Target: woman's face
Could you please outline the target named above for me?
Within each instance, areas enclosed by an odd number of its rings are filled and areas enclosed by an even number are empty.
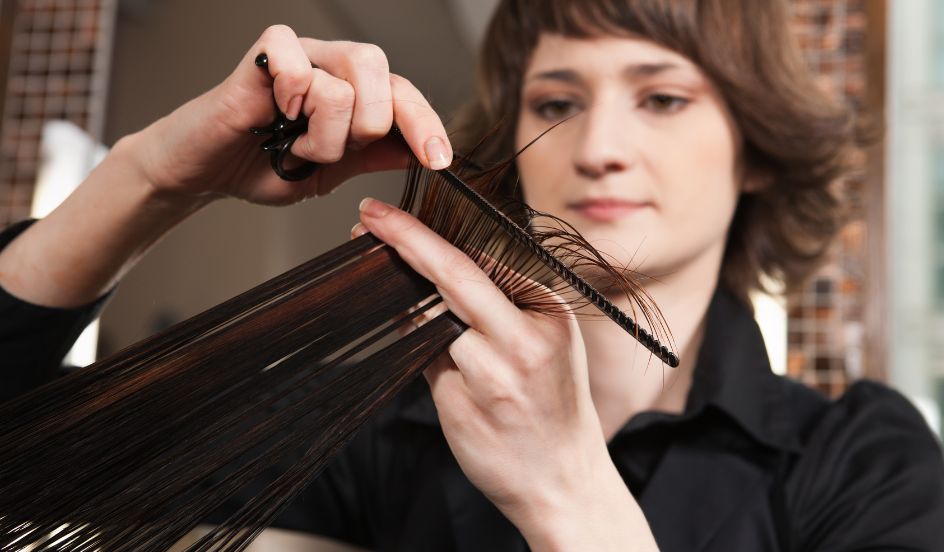
[[[555,123],[570,118],[535,142],[518,160],[525,200],[534,208],[557,216],[574,225],[595,247],[648,276],[664,278],[691,266],[717,276],[727,232],[740,190],[739,134],[718,91],[691,61],[647,40],[627,38],[574,39],[544,34],[537,45],[524,77],[516,140],[519,149]]]

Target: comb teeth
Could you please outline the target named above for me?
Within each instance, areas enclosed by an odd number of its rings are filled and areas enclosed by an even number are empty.
[[[650,332],[643,328],[590,284],[549,251],[513,220],[486,200],[483,196],[447,168],[431,173],[414,162],[413,171],[426,172],[438,175],[454,189],[460,193],[493,221],[517,244],[527,249],[538,261],[609,318],[630,334],[644,347],[670,367],[678,367],[679,357]],[[404,197],[404,206],[409,207],[416,195],[414,191],[408,190]]]

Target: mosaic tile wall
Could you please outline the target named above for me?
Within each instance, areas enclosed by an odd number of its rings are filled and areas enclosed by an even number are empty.
[[[16,10],[10,47],[9,70],[0,126],[0,227],[28,216],[39,160],[40,135],[43,123],[50,119],[64,119],[73,122],[97,138],[101,136],[108,80],[108,67],[116,4],[116,0],[20,0]]]
[[[869,287],[869,252],[876,250],[869,246],[869,230],[881,230],[880,225],[869,224],[869,201],[881,201],[880,197],[872,198],[875,181],[881,175],[867,174],[864,159],[861,172],[839,185],[850,206],[852,220],[843,230],[830,261],[804,291],[788,299],[788,374],[833,396],[840,394],[850,381],[866,375],[875,375],[875,368],[868,365],[868,342],[877,338],[866,324],[867,308],[878,308],[878,302],[866,301]],[[795,30],[802,49],[824,88],[842,97],[859,112],[866,107],[866,59],[868,22],[866,0],[793,0]]]

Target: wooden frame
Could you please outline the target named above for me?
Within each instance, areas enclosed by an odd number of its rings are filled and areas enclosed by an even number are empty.
[[[7,89],[7,79],[10,61],[14,21],[16,17],[19,0],[0,0],[0,130],[2,130],[2,117]]]
[[[866,207],[868,270],[864,301],[865,309],[864,371],[863,376],[887,382],[888,374],[888,303],[886,237],[885,194],[886,144],[884,133],[886,117],[886,87],[888,0],[866,0],[865,5],[867,22],[866,33],[866,82],[865,111],[879,133],[878,139],[865,150],[865,190],[868,198]]]

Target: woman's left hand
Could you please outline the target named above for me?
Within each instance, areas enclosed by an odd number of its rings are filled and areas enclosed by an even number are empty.
[[[580,543],[580,549],[626,549],[623,545],[654,546],[647,524],[609,457],[603,432],[591,398],[585,349],[576,321],[572,318],[551,317],[517,309],[471,259],[407,213],[376,200],[368,199],[361,204],[361,222],[369,231],[393,247],[412,268],[435,284],[447,307],[470,326],[426,372],[445,437],[463,472],[521,531],[535,550]]]

